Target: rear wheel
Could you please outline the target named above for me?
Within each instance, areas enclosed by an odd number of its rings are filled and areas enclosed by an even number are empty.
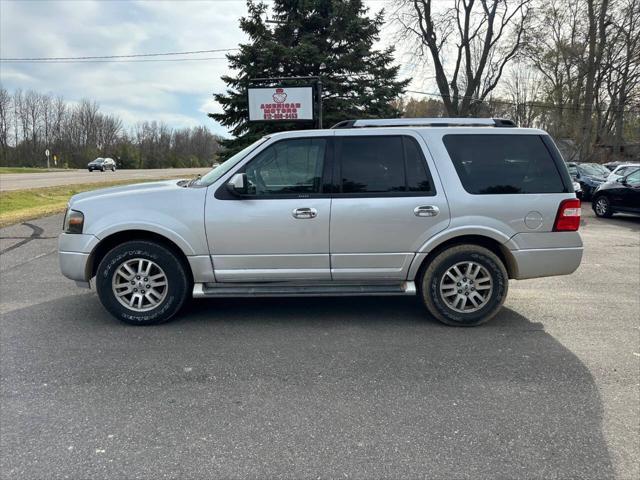
[[[610,202],[608,198],[604,196],[597,196],[593,201],[593,209],[596,215],[596,216],[604,218],[610,218],[613,214],[611,207]]]
[[[448,249],[438,254],[424,272],[421,283],[421,293],[424,303],[431,314],[442,323],[454,326],[476,326],[489,320],[498,312],[505,300],[508,289],[508,274],[501,260],[491,250],[475,245],[460,245]]]
[[[124,322],[135,325],[148,325],[161,323],[167,321],[177,313],[184,303],[189,292],[190,282],[184,265],[174,253],[162,245],[146,241],[132,241],[120,245],[109,251],[99,264],[96,276],[96,286],[101,303],[112,315]]]

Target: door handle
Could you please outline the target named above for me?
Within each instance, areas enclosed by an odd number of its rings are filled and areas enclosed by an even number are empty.
[[[314,208],[297,208],[292,211],[292,213],[293,217],[297,219],[312,219],[316,217],[317,215],[317,210]]]
[[[417,206],[414,210],[414,214],[419,217],[433,217],[439,214],[439,208],[436,206],[428,205],[424,205],[426,206]]]

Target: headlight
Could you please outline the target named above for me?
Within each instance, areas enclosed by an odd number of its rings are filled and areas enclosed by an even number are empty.
[[[84,217],[83,213],[73,210],[68,209],[65,215],[64,225],[63,229],[65,233],[79,234],[83,232]]]

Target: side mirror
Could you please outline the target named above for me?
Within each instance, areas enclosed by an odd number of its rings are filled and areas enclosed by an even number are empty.
[[[624,184],[625,182],[625,178],[623,177],[618,177],[616,180],[617,183],[621,183]]]
[[[248,191],[248,184],[246,176],[246,173],[237,173],[231,178],[227,184],[227,188],[233,195],[239,196],[246,195]]]

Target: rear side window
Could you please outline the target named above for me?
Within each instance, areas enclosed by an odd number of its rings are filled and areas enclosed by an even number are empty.
[[[516,194],[539,193],[564,193],[565,189],[562,177],[551,154],[539,135],[505,135],[453,134],[443,136],[443,141],[465,190],[472,194]]]
[[[340,192],[344,194],[395,194],[400,195],[409,191],[414,194],[433,195],[433,185],[427,167],[426,161],[417,143],[413,138],[404,136],[355,136],[353,137],[342,137],[339,141],[338,153],[340,169],[339,181],[340,185]]]

